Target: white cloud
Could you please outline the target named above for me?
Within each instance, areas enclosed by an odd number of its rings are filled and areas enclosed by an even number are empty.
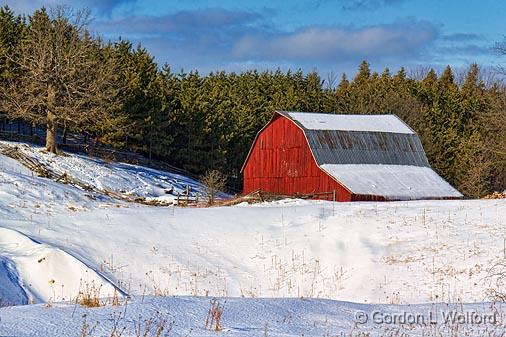
[[[369,26],[356,29],[336,26],[332,27],[307,27],[291,33],[275,34],[255,34],[243,36],[234,46],[233,55],[240,59],[291,60],[340,60],[353,58],[357,59],[366,58],[395,57],[403,55],[413,55],[438,38],[438,30],[432,25],[426,22],[412,22],[408,23],[385,25]]]

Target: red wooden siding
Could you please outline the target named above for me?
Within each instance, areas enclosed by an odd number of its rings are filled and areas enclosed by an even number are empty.
[[[318,167],[313,157],[303,132],[294,122],[283,116],[276,114],[273,119],[258,135],[243,170],[244,182],[244,193],[249,193],[258,190],[288,195],[299,194],[307,194],[321,192],[330,192],[335,190],[337,201],[352,201],[352,194],[341,185]]]
[[[353,201],[386,201],[386,199],[384,196],[368,195],[352,194],[351,199]]]

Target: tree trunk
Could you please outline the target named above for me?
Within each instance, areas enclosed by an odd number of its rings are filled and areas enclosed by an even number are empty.
[[[55,97],[55,91],[51,83],[48,87],[47,106],[47,117],[46,140],[46,151],[56,154],[57,152],[57,140],[56,142],[57,134],[57,126],[56,117],[54,113]]]
[[[68,127],[64,126],[63,131],[62,140],[62,144],[66,145],[67,143],[67,128]]]
[[[47,116],[47,120],[46,141],[46,150],[49,152],[56,154],[57,152],[57,144],[56,140],[57,130],[54,114],[52,112],[48,111]]]

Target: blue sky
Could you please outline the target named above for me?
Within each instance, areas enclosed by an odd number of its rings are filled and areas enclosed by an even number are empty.
[[[18,13],[29,13],[41,6],[52,6],[64,3],[77,8],[87,7],[92,10],[94,20],[90,28],[95,32],[109,39],[124,38],[143,45],[154,55],[159,64],[168,63],[174,69],[197,69],[204,73],[215,70],[241,71],[247,69],[291,69],[316,70],[324,75],[330,72],[353,74],[361,60],[367,59],[376,71],[386,67],[395,70],[402,66],[413,70],[429,67],[442,68],[448,64],[457,69],[463,69],[475,61],[484,67],[497,65],[501,60],[492,50],[494,43],[501,40],[506,32],[504,17],[506,2],[499,0],[423,0],[306,0],[276,1],[259,0],[253,1],[161,0],[3,0]]]

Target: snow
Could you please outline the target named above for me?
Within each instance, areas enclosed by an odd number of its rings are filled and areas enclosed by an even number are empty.
[[[7,289],[6,301],[12,300],[13,294],[23,299],[22,304],[37,302],[72,300],[81,291],[95,287],[101,297],[113,296],[115,288],[103,277],[66,252],[48,245],[38,243],[18,232],[4,228],[0,228],[0,249],[7,272],[8,287],[13,287],[12,281],[16,280],[18,285],[23,291],[18,288],[14,294]],[[16,272],[13,271],[12,265],[16,266]]]
[[[224,308],[221,322],[222,330],[218,332],[206,327],[205,323],[210,305],[211,298],[201,297],[136,297],[131,300],[118,306],[109,305],[98,308],[87,309],[70,303],[58,303],[49,308],[42,305],[25,306],[0,309],[0,335],[21,337],[76,336],[83,336],[82,331],[93,330],[88,336],[120,336],[112,333],[116,324],[117,333],[122,332],[121,336],[142,336],[151,337],[158,336],[154,331],[159,324],[164,325],[166,329],[161,336],[238,336],[242,337],[251,336],[292,337],[309,336],[408,336],[442,337],[459,336],[502,336],[505,326],[502,317],[504,313],[504,305],[498,304],[433,304],[398,306],[400,305],[369,305],[319,299],[271,299],[221,298],[217,299]],[[473,313],[484,319],[481,324],[472,323],[471,319],[467,322],[458,324],[450,317],[462,317]],[[416,324],[401,324],[403,317],[411,318]],[[359,315],[367,315],[367,322],[360,325]],[[398,323],[387,323],[389,318],[396,318]],[[147,328],[150,323],[151,329]]]
[[[132,296],[124,321],[131,326],[140,316],[149,317],[157,311],[168,312],[175,322],[176,335],[204,336],[215,335],[202,327],[209,304],[209,296],[227,297],[223,335],[262,336],[267,322],[270,336],[337,335],[342,327],[348,333],[357,309],[371,311],[379,307],[370,303],[396,304],[378,308],[396,311],[407,307],[423,310],[431,305],[413,305],[417,303],[478,302],[470,307],[487,306],[479,303],[490,299],[486,291],[497,284],[487,271],[504,258],[506,200],[426,200],[422,201],[337,203],[306,200],[286,200],[252,205],[242,204],[231,207],[198,208],[156,207],[124,202],[38,177],[15,161],[0,154],[0,300],[12,304],[22,304],[33,301],[40,304],[0,309],[0,335],[19,336],[78,336],[85,311],[91,321],[100,321],[96,336],[105,336],[112,323],[111,314],[125,311],[123,306],[86,309],[71,303],[56,302],[48,309],[44,303],[75,299],[84,280],[101,284],[106,297],[115,286]],[[158,176],[174,177],[168,172],[136,176],[135,169],[118,164],[97,161],[80,156],[56,157],[41,152],[39,148],[25,146],[22,150],[42,158],[55,167],[65,169],[77,178],[118,189],[128,189],[129,182],[116,177],[132,177],[134,184],[144,184],[149,193],[140,188],[136,193],[155,196],[159,193],[150,188],[159,184]],[[183,184],[191,179],[178,177],[166,184]]]
[[[305,128],[311,130],[332,130],[355,131],[380,132],[412,134],[415,132],[395,115],[352,115],[313,113],[299,112],[286,112],[290,117],[301,124]]]
[[[4,256],[0,256],[0,294],[2,294],[0,301],[0,307],[12,303],[20,304],[24,304],[28,303],[28,298],[24,290],[20,285],[20,281],[17,274],[16,267],[13,262],[9,260]]]
[[[100,159],[74,154],[68,154],[64,156],[59,156],[43,151],[40,147],[8,142],[0,142],[6,145],[17,146],[19,150],[61,174],[66,173],[72,177],[77,178],[83,182],[100,190],[108,190],[132,196],[149,198],[149,200],[159,200],[168,202],[176,200],[177,193],[184,194],[188,187],[191,195],[203,194],[204,187],[198,182],[185,176],[130,164],[115,162],[106,162]]]
[[[463,195],[455,189],[435,172],[429,167],[425,167],[405,165],[350,164],[325,164],[320,167],[349,189],[353,194],[372,195],[379,195],[384,196],[388,199],[399,200],[407,200],[452,197],[459,198]]]

